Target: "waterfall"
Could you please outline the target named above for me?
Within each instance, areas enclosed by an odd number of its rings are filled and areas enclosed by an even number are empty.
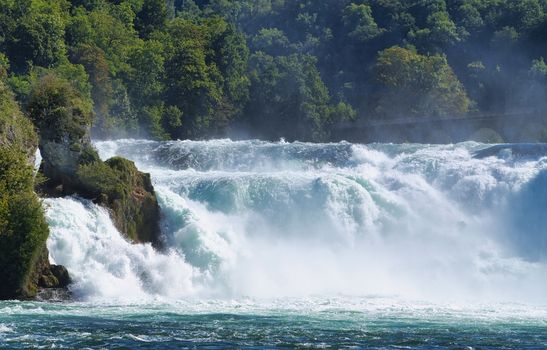
[[[118,155],[134,160],[141,170],[151,173],[162,212],[162,229],[168,248],[166,252],[155,252],[150,245],[131,245],[118,234],[104,209],[79,198],[46,199],[46,210],[51,229],[48,245],[52,259],[68,268],[75,281],[73,291],[82,298],[133,299],[150,298],[178,299],[197,296],[232,297],[263,297],[329,295],[398,295],[428,299],[445,298],[514,299],[544,300],[547,295],[547,214],[547,158],[543,148],[531,145],[527,152],[516,152],[511,144],[487,151],[488,145],[465,143],[452,145],[382,144],[362,145],[346,143],[320,144],[229,140],[160,142],[141,140],[120,140],[95,143],[103,159]]]

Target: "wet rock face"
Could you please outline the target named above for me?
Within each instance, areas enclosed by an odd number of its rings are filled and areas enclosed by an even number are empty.
[[[67,288],[71,281],[67,270],[64,266],[58,265],[50,265],[49,268],[42,272],[42,274],[40,277],[38,285],[42,288]]]
[[[47,180],[42,186],[42,192],[51,196],[62,196],[76,194],[84,198],[89,199],[109,209],[112,218],[117,228],[134,243],[152,243],[157,247],[161,247],[160,238],[160,214],[159,207],[153,186],[150,179],[150,175],[139,171],[133,162],[123,158],[115,157],[104,162],[100,160],[90,143],[79,145],[80,150],[74,151],[62,144],[45,141],[39,149],[44,149],[47,154],[43,158],[41,169]]]
[[[63,288],[67,287],[71,283],[71,279],[67,269],[64,266],[60,265],[51,265],[51,271],[53,275],[57,280],[58,282],[57,287]]]
[[[150,180],[150,175],[145,173],[137,172],[132,176],[130,187],[124,196],[111,202],[109,206],[113,211],[115,224],[119,230],[127,235],[132,241],[140,243],[151,243],[157,248],[161,248],[162,244],[159,225],[160,221],[160,211],[156,196]]]

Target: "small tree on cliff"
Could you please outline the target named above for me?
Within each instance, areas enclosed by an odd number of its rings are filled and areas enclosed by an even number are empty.
[[[27,107],[28,113],[31,119],[39,130],[41,139],[46,139],[58,142],[68,142],[73,143],[78,142],[82,139],[88,137],[88,133],[93,117],[91,101],[84,98],[69,82],[59,78],[53,74],[47,74],[41,78],[33,87],[29,96]]]
[[[448,64],[446,57],[441,55],[426,56],[419,54],[413,50],[395,46],[380,52],[374,68],[377,86],[375,114],[380,117],[436,116],[441,117],[459,116],[467,112],[469,103],[465,90]]]

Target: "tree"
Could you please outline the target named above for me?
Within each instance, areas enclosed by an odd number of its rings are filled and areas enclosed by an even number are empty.
[[[375,110],[376,114],[381,117],[433,116],[446,117],[459,116],[467,112],[469,102],[463,87],[448,64],[446,57],[439,55],[427,56],[421,55],[412,50],[399,47],[391,47],[379,53],[375,69],[376,81],[378,85],[376,93],[378,100]]]
[[[155,39],[164,44],[164,86],[163,101],[166,107],[177,107],[178,113],[169,113],[169,122],[163,125],[171,125],[174,129],[166,130],[174,137],[199,137],[203,135],[211,135],[222,134],[235,115],[242,109],[248,98],[248,90],[249,82],[246,74],[248,51],[244,37],[231,25],[219,17],[213,17],[196,22],[179,18],[169,22],[164,33],[158,33]],[[176,115],[183,116],[180,123],[173,119]],[[175,109],[165,109],[171,112]]]
[[[142,38],[148,38],[153,31],[163,29],[166,22],[168,13],[167,8],[167,4],[165,0],[145,0],[140,11],[137,14],[135,21],[135,28],[139,33]]]
[[[365,42],[376,37],[384,31],[379,28],[372,14],[372,10],[369,5],[363,4],[358,5],[354,3],[352,3],[346,7],[343,12],[343,22],[345,27],[348,28],[349,33],[349,37],[359,42]]]
[[[317,59],[308,55],[301,56],[296,54],[285,56],[274,57],[258,52],[253,55],[251,61],[251,95],[250,102],[246,110],[246,117],[254,129],[263,137],[270,139],[277,139],[284,137],[290,140],[308,140],[319,141],[328,139],[328,130],[324,127],[332,121],[333,117],[342,118],[354,116],[352,110],[345,105],[333,106],[329,104],[329,96],[327,88],[323,83],[315,65]]]
[[[170,106],[176,106],[183,112],[184,118],[182,124],[183,128],[168,130],[173,137],[187,137],[198,136],[211,127],[215,106],[220,102],[222,93],[221,87],[217,83],[215,78],[219,76],[218,67],[207,63],[207,37],[203,27],[182,19],[176,19],[168,24],[166,34],[164,38],[166,44],[165,49],[165,74],[166,78],[165,103]]]
[[[456,24],[451,19],[449,15],[446,11],[440,11],[431,14],[427,18],[427,26],[428,27],[411,32],[410,37],[418,46],[429,52],[436,52],[443,51],[443,49],[447,48],[461,40]]]
[[[8,21],[9,32],[5,38],[5,45],[12,67],[15,71],[22,72],[30,68],[29,64],[47,67],[51,67],[59,63],[66,58],[66,49],[64,39],[64,33],[67,15],[67,3],[63,0],[46,1],[40,0],[32,0],[20,5],[12,4],[3,4],[7,7],[2,10],[18,16],[13,24],[13,18]],[[15,7],[24,8],[22,12]]]
[[[171,122],[167,123],[162,122],[164,106],[163,95],[165,88],[164,81],[165,77],[163,45],[158,41],[152,39],[141,45],[133,47],[128,56],[128,61],[130,68],[124,78],[128,91],[129,100],[134,108],[141,127],[141,134],[149,137],[158,138],[166,138],[166,130],[176,130],[180,126],[180,120],[176,121],[171,119]]]
[[[223,94],[221,103],[215,113],[219,120],[221,129],[225,129],[237,113],[241,113],[249,98],[249,87],[250,83],[247,72],[248,68],[249,50],[246,43],[245,37],[232,25],[219,18],[215,18],[207,21],[210,45],[214,53],[212,58],[221,75],[220,83],[222,87]]]
[[[104,51],[92,44],[83,44],[75,48],[74,59],[76,63],[82,64],[85,68],[92,86],[91,95],[93,102],[94,109],[97,119],[95,124],[95,128],[100,135],[105,135],[112,127],[109,114],[112,102],[113,92],[108,63]]]
[[[266,53],[270,55],[284,55],[288,54],[291,49],[289,40],[283,31],[277,28],[263,28],[251,39],[252,46],[251,46],[254,51],[261,51]]]

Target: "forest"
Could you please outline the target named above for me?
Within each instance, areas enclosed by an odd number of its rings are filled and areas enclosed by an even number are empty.
[[[390,120],[400,118],[455,118],[477,114],[545,110],[547,87],[547,45],[547,0],[169,0],[0,0],[0,79],[27,114],[32,89],[43,76],[55,76],[77,92],[94,115],[93,138],[137,137],[157,139],[197,139],[223,137],[326,141],[333,140],[332,130],[342,123],[363,120]],[[547,141],[546,125],[529,125],[531,141]]]

